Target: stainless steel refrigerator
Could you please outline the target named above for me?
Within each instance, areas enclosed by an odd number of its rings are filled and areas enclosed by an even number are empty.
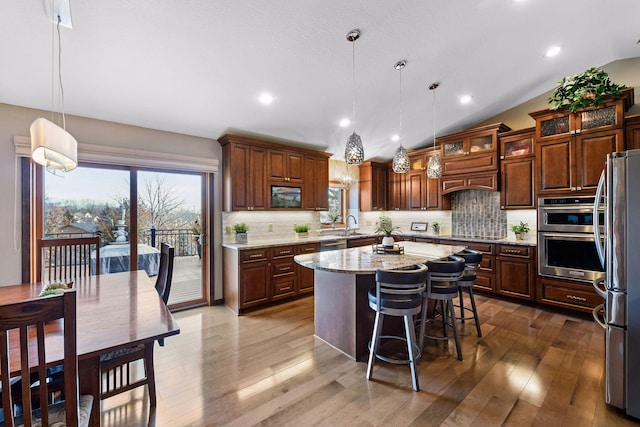
[[[594,213],[594,230],[597,249],[601,261],[606,272],[604,283],[594,283],[594,288],[607,299],[604,305],[604,323],[600,322],[606,328],[606,403],[625,410],[628,415],[640,418],[640,150],[630,150],[608,155],[606,167],[600,180],[595,200]],[[604,238],[598,235],[598,209],[601,203],[605,203]],[[595,309],[594,318],[598,319]]]

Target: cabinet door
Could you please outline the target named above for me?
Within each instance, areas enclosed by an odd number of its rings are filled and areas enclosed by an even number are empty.
[[[388,197],[387,208],[390,210],[406,210],[406,201],[407,173],[395,173],[390,166],[389,168],[388,177]]]
[[[317,210],[328,210],[329,207],[328,202],[329,174],[329,166],[327,158],[316,158],[315,171],[314,180],[315,178],[315,190],[316,206]]]
[[[407,208],[410,210],[424,210],[425,206],[424,200],[424,196],[426,192],[425,185],[425,173],[421,171],[416,172],[408,172],[406,181],[407,193]]]
[[[625,149],[629,150],[634,149],[640,149],[640,115],[636,115],[626,119],[626,140]]]
[[[267,171],[268,179],[272,181],[286,181],[287,175],[287,168],[286,164],[287,160],[287,155],[286,151],[280,150],[269,149],[268,152],[267,167]]]
[[[440,180],[428,178],[425,172],[424,176],[425,184],[426,195],[425,193],[425,206],[427,210],[433,210],[446,209],[449,207],[442,206],[442,199],[440,193]]]
[[[571,138],[567,137],[549,143],[539,144],[536,149],[537,191],[539,195],[561,191],[571,191],[571,162],[570,158],[571,152]]]
[[[317,206],[318,195],[317,193],[318,189],[315,184],[316,182],[316,168],[317,158],[306,156],[304,162],[304,175],[305,187],[303,188],[302,201],[302,205],[303,209],[312,210],[316,210]]]
[[[246,145],[230,144],[227,146],[229,151],[228,164],[223,166],[229,168],[230,182],[226,183],[226,188],[231,194],[231,210],[235,211],[240,210],[248,210],[251,205],[249,192],[251,187],[248,175],[249,165],[250,147]],[[226,210],[229,210],[228,207],[229,200],[225,200]]]
[[[534,300],[534,294],[533,288],[534,280],[534,264],[532,260],[503,257],[497,257],[497,274],[498,278],[497,282],[498,288],[496,291],[500,294],[521,298],[529,300]]]
[[[249,186],[245,189],[249,204],[251,210],[263,210],[267,208],[267,186],[265,170],[267,150],[261,147],[251,147],[250,151],[249,162],[246,168],[246,172],[248,175]]]
[[[288,152],[286,157],[288,174],[288,181],[295,183],[302,183],[304,180],[304,156],[300,154]]]
[[[595,192],[601,173],[605,166],[607,154],[618,151],[624,150],[623,136],[623,132],[620,128],[619,130],[582,135],[576,137],[576,171],[575,190],[579,191],[590,190]]]
[[[297,275],[297,289],[298,293],[306,293],[314,291],[314,270],[296,263],[295,267]],[[297,254],[307,254],[317,252],[319,252],[319,243],[310,243],[306,244],[298,245]]]
[[[534,184],[534,159],[530,157],[516,160],[503,161],[501,165],[501,209],[530,209],[535,207]]]
[[[249,307],[253,305],[257,305],[269,301],[269,295],[268,289],[270,276],[269,262],[259,262],[252,264],[242,265],[240,269],[241,308]]]
[[[386,210],[386,205],[387,194],[386,187],[387,177],[386,172],[386,168],[382,167],[372,167],[373,177],[373,185],[374,205],[375,209],[380,210]]]

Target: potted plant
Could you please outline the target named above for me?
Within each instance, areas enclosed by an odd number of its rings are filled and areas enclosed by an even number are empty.
[[[327,218],[331,223],[332,228],[335,228],[335,225],[338,221],[340,217],[340,216],[337,212],[333,211],[331,211],[327,213]]]
[[[394,242],[393,234],[401,234],[398,227],[392,226],[390,217],[385,216],[381,216],[378,224],[374,232],[383,236],[382,243],[383,247],[393,247]]]
[[[512,226],[512,230],[515,234],[517,240],[523,240],[526,234],[526,233],[530,231],[530,228],[528,224],[522,221],[519,222],[521,223]]]
[[[572,76],[565,76],[558,83],[559,85],[548,99],[552,110],[556,110],[564,107],[571,112],[591,106],[597,107],[603,104],[606,96],[617,98],[621,97],[621,92],[626,86],[613,83],[606,72],[597,68],[593,67],[583,72]]]
[[[433,221],[432,223],[432,227],[434,234],[439,234],[440,230],[440,225],[438,221]]]
[[[298,237],[308,237],[309,226],[305,224],[306,225],[294,225],[294,230],[297,234]]]
[[[245,223],[236,223],[233,227],[236,234],[236,239],[235,239],[237,243],[247,243],[248,239],[247,236],[247,232],[249,228]]]

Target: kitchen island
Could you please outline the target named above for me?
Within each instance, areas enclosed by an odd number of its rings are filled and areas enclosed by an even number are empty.
[[[367,344],[371,336],[374,314],[368,305],[367,292],[375,286],[375,271],[379,269],[401,269],[430,260],[443,258],[463,250],[465,246],[457,246],[410,242],[399,242],[404,253],[376,254],[371,246],[359,247],[334,251],[298,255],[294,258],[296,263],[314,270],[315,287],[314,314],[316,336],[356,360],[364,360],[368,354]],[[393,318],[385,319],[384,332],[398,328],[401,322],[394,325]]]

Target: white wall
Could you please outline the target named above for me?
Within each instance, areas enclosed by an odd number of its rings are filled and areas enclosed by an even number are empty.
[[[21,284],[21,250],[18,246],[21,232],[17,223],[17,242],[14,238],[15,191],[19,191],[19,187],[15,183],[16,166],[14,142],[14,136],[29,137],[29,125],[38,117],[51,118],[51,113],[4,104],[0,104],[0,272],[0,285]],[[221,148],[216,140],[196,137],[67,115],[66,120],[66,129],[81,143],[136,149],[189,156],[221,159]],[[214,199],[215,209],[212,240],[216,256],[213,268],[215,276],[215,293],[219,299],[222,291],[222,280],[220,244],[221,232],[221,203],[222,187],[219,173],[215,177]]]

